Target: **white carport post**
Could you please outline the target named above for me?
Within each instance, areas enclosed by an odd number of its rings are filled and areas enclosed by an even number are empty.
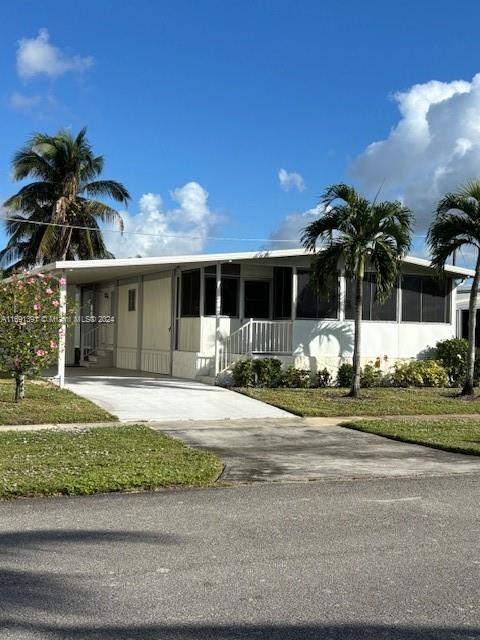
[[[215,376],[217,376],[219,372],[220,364],[220,325],[221,303],[221,263],[216,263],[216,287],[215,310]]]
[[[59,314],[61,321],[58,340],[58,383],[60,388],[64,388],[65,382],[66,332],[66,316],[67,294],[67,288],[66,271],[62,270],[59,288]]]

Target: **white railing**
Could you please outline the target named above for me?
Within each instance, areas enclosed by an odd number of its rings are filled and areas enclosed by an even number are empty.
[[[292,332],[293,325],[291,321],[250,320],[224,339],[220,344],[219,357],[219,372],[223,371],[237,360],[246,355],[262,354],[281,355],[288,355],[292,353]]]
[[[86,360],[90,354],[94,353],[98,347],[99,343],[99,333],[100,325],[95,325],[90,328],[82,332],[81,361]]]

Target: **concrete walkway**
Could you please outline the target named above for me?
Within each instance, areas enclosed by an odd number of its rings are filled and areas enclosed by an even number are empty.
[[[122,421],[211,420],[238,419],[288,418],[292,415],[277,408],[220,387],[216,387],[193,381],[148,373],[115,369],[99,370],[101,369],[67,368],[66,375],[66,388],[94,402],[116,416]]]
[[[427,447],[395,441],[379,436],[344,428],[334,423],[333,419],[317,420],[315,425],[298,417],[285,420],[259,420],[222,422],[172,423],[154,425],[160,430],[192,446],[199,447],[215,452],[227,465],[221,479],[233,481],[299,481],[335,478],[346,479],[366,477],[404,477],[474,473],[480,473],[480,457],[447,452]],[[346,420],[338,417],[337,422]]]

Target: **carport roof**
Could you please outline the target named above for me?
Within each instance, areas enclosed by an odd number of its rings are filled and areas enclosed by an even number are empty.
[[[181,256],[169,256],[137,258],[104,259],[77,261],[58,261],[38,268],[34,271],[46,272],[66,270],[69,283],[76,284],[112,280],[153,273],[188,264],[192,266],[211,263],[254,260],[259,261],[282,258],[306,257],[312,255],[301,249],[289,249],[285,250],[266,250],[262,251],[212,254],[201,254]],[[448,265],[445,270],[450,274],[465,278],[474,276],[474,271],[452,265]],[[407,256],[403,259],[404,263],[420,267],[429,268],[431,265],[429,261],[411,256]]]

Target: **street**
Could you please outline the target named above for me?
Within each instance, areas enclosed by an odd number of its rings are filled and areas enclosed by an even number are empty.
[[[1,640],[115,639],[170,640],[263,638],[271,640],[306,639],[409,639],[480,638],[480,504],[480,475],[472,474],[455,476],[251,485],[209,489],[91,497],[24,500],[0,503],[1,603]]]

